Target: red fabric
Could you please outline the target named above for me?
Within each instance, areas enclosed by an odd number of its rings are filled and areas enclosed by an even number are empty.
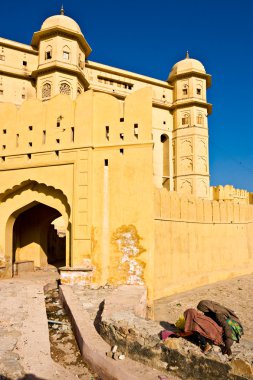
[[[184,312],[185,322],[185,326],[184,331],[187,332],[196,332],[200,333],[204,337],[209,339],[218,345],[223,344],[222,335],[223,332],[222,327],[218,326],[216,322],[210,318],[206,316],[194,309],[188,309]]]
[[[161,336],[162,340],[166,340],[169,336],[176,335],[174,332],[167,330],[165,330],[161,332]]]

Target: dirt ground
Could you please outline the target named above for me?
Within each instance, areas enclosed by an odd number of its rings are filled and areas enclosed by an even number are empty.
[[[160,321],[166,321],[174,324],[178,318],[187,308],[196,307],[199,301],[206,299],[215,301],[234,310],[241,321],[243,325],[245,334],[244,333],[244,338],[253,342],[252,316],[253,314],[253,274],[243,276],[194,289],[190,291],[182,293],[155,301],[155,320]]]

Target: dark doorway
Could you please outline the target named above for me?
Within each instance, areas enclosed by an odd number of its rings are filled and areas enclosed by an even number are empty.
[[[29,260],[34,261],[35,267],[46,267],[49,263],[57,267],[65,265],[66,249],[66,238],[64,233],[64,229],[61,222],[61,227],[57,229],[59,223],[55,222],[56,220],[60,220],[61,214],[55,209],[40,203],[35,205],[24,211],[17,217],[13,227],[13,262]]]

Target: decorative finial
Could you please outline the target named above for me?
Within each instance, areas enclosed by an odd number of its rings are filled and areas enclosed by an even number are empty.
[[[63,5],[62,5],[60,13],[62,15],[64,15],[64,9]]]
[[[187,49],[186,55],[186,59],[189,59],[189,53]]]

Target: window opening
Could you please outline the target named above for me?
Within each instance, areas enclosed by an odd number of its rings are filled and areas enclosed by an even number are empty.
[[[59,127],[61,126],[61,120],[64,118],[60,115],[57,119],[57,123],[56,126]]]
[[[60,86],[60,93],[67,94],[65,95],[70,95],[71,93],[71,88],[69,84],[65,83],[61,83]]]
[[[188,116],[187,114],[183,116],[182,121],[182,125],[188,125],[189,123],[189,114]]]
[[[29,142],[29,147],[32,147],[32,142]]]
[[[203,118],[201,114],[200,113],[197,117],[197,124],[201,124],[201,126],[203,122]]]
[[[5,158],[6,157],[2,156],[2,162],[5,162]]]
[[[60,139],[56,139],[56,143],[59,144],[60,144]]]
[[[121,140],[124,140],[124,133],[120,133],[120,136]]]
[[[27,66],[27,61],[23,61],[23,66]]]
[[[184,87],[183,91],[183,95],[187,95],[188,92],[186,87],[185,89]]]
[[[134,124],[134,135],[137,139],[138,137],[138,124]]]
[[[120,122],[124,122],[124,118],[122,116],[120,119]]]
[[[3,129],[3,134],[6,134],[7,132],[7,130],[5,129]]]
[[[28,127],[31,132],[33,130],[33,126],[30,126]]]
[[[106,138],[109,142],[109,126],[106,126],[105,129]]]
[[[19,145],[19,134],[16,134],[16,147],[20,146]]]
[[[4,91],[2,90],[0,90],[0,95],[3,95]]]
[[[46,130],[43,130],[43,134],[42,143],[45,144],[46,142]]]
[[[65,51],[63,51],[63,59],[68,60],[69,60],[70,55],[69,52]]]
[[[31,154],[30,152],[28,155],[27,153],[28,160],[30,160],[32,155]]]
[[[48,60],[52,58],[52,48],[53,47],[49,46],[46,48],[45,55],[45,60]]]
[[[6,145],[3,145],[2,148],[4,151],[6,149]]]
[[[59,150],[56,150],[55,153],[57,158],[59,158]]]
[[[105,159],[104,162],[104,166],[107,167],[108,167],[108,159]]]
[[[47,98],[51,97],[51,85],[49,83],[45,83],[42,88],[42,98]]]
[[[74,127],[71,127],[71,141],[74,142],[75,134],[75,132]]]
[[[201,95],[201,89],[199,88],[197,88],[196,93],[197,91],[197,95]]]
[[[120,154],[123,155],[124,153],[124,149],[121,148],[120,150]]]

